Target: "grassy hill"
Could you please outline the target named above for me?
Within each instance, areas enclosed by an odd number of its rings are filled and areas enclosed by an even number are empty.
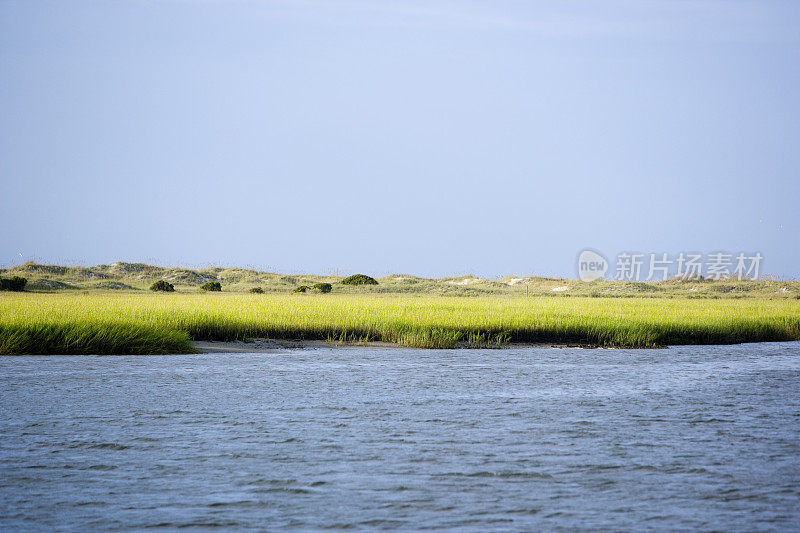
[[[80,290],[87,291],[133,291],[146,290],[153,282],[163,279],[173,284],[178,292],[194,292],[201,285],[209,281],[221,282],[224,292],[246,292],[255,287],[261,287],[266,293],[289,293],[299,286],[325,282],[332,284],[334,293],[415,294],[454,296],[518,296],[522,295],[564,297],[575,296],[604,297],[760,298],[785,299],[800,298],[800,282],[773,280],[746,281],[728,280],[672,280],[653,283],[609,281],[584,282],[576,280],[558,278],[509,276],[501,279],[492,280],[471,276],[431,279],[408,275],[392,275],[377,279],[380,284],[373,286],[349,286],[341,283],[343,276],[289,275],[245,269],[216,267],[200,269],[154,266],[141,263],[118,262],[107,265],[69,267],[28,262],[8,269],[0,269],[0,276],[7,277],[18,275],[29,279],[27,290],[41,292]]]

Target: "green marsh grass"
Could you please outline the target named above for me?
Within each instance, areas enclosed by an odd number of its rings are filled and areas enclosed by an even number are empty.
[[[336,340],[342,342],[386,342],[408,347],[449,348],[460,346],[490,347],[509,343],[546,343],[628,347],[651,347],[680,344],[726,344],[744,342],[800,340],[800,302],[793,299],[773,300],[612,298],[488,297],[457,298],[430,296],[402,296],[315,294],[230,294],[229,293],[52,293],[5,293],[0,296],[0,354],[94,353],[99,354],[155,353],[184,353],[192,350],[191,340],[246,340],[252,338],[315,340]]]
[[[5,323],[0,324],[0,355],[23,355],[27,354],[50,355],[56,354],[65,355],[104,354],[119,355],[192,353],[196,352],[188,334],[184,332],[161,327],[117,321],[77,322],[54,321],[29,324]]]

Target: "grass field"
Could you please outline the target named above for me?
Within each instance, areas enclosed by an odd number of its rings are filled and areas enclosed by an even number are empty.
[[[508,343],[548,343],[630,347],[649,347],[680,344],[722,344],[743,342],[800,340],[800,301],[793,299],[689,299],[546,297],[472,297],[349,295],[144,293],[112,292],[8,293],[0,294],[0,354],[130,354],[185,353],[194,351],[192,340],[242,340],[253,338],[324,340],[346,342],[382,341],[410,347],[447,348],[458,346],[488,347]]]

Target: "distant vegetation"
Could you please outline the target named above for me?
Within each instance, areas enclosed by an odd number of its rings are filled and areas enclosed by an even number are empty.
[[[341,283],[347,285],[378,285],[378,282],[373,278],[369,276],[362,274],[355,274],[357,275],[352,275],[343,279]]]
[[[78,286],[53,279],[47,279],[41,278],[39,279],[35,279],[27,284],[27,290],[32,291],[43,291],[48,292],[64,290],[75,290],[80,288],[91,289],[97,289],[98,287],[94,284],[83,287],[78,287]]]
[[[693,279],[677,279],[661,282],[599,281],[588,283],[576,280],[559,278],[507,276],[501,279],[485,279],[470,275],[432,279],[403,274],[392,275],[377,279],[361,274],[368,284],[351,285],[348,278],[330,275],[286,275],[245,269],[216,267],[197,270],[119,262],[108,265],[70,267],[54,265],[43,265],[30,262],[0,271],[0,277],[9,278],[16,276],[27,278],[26,292],[37,291],[48,292],[73,290],[106,291],[112,289],[121,292],[147,289],[156,281],[163,280],[173,285],[176,292],[193,291],[208,282],[217,282],[225,286],[225,292],[244,293],[255,287],[262,288],[265,293],[290,293],[300,285],[308,287],[315,292],[321,292],[315,285],[331,283],[335,293],[354,294],[409,294],[456,297],[477,297],[488,296],[505,298],[529,295],[560,298],[579,297],[594,297],[751,299],[755,298],[796,299],[800,296],[800,282],[776,279],[753,281]]]
[[[313,289],[314,289],[321,293],[330,293],[332,290],[332,285],[329,283],[317,283],[313,285]]]
[[[24,291],[25,287],[27,283],[27,279],[23,277],[19,276],[14,276],[9,279],[4,278],[0,278],[0,290],[4,291],[8,291],[19,292]]]
[[[795,299],[699,299],[515,297],[511,298],[481,297],[458,299],[436,297],[350,294],[314,295],[298,298],[283,293],[254,298],[241,295],[210,299],[196,293],[177,293],[164,297],[153,294],[113,292],[82,294],[73,293],[3,293],[0,297],[0,354],[53,353],[180,353],[192,350],[191,340],[244,340],[258,337],[305,340],[314,339],[348,343],[378,341],[423,348],[493,347],[509,343],[547,343],[607,346],[648,347],[681,344],[723,344],[754,341],[800,340],[800,302]]]
[[[210,281],[200,286],[201,290],[212,292],[219,292],[222,290],[220,282]]]
[[[305,285],[301,285],[297,287],[296,287],[293,292],[298,293],[306,293],[309,289],[309,287]]]
[[[264,292],[264,290],[260,287],[254,287],[248,290],[251,293],[259,294],[263,294]]]
[[[164,280],[159,280],[151,285],[150,290],[153,291],[170,292],[174,292],[174,286],[170,283]]]

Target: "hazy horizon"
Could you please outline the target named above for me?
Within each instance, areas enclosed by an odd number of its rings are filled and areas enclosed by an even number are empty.
[[[0,175],[2,186],[0,266],[34,260],[41,263],[91,266],[119,260],[173,266],[223,265],[285,273],[406,273],[425,277],[535,275],[575,278],[575,256],[586,247],[606,253],[761,252],[764,275],[800,278],[800,20],[800,4],[786,1],[690,2],[667,1],[473,2],[391,0],[377,4],[360,0],[254,1],[175,0],[102,3],[8,1],[0,3]]]

